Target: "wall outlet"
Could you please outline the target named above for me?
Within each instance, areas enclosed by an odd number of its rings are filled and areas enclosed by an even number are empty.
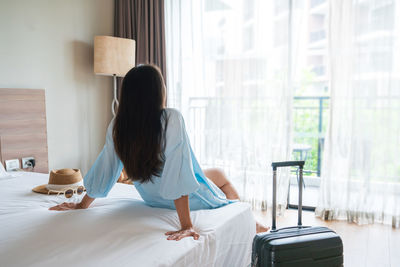
[[[6,171],[12,171],[16,170],[20,168],[20,163],[18,159],[10,159],[12,160],[7,160],[5,161],[6,167]]]
[[[34,168],[35,164],[35,158],[33,157],[24,157],[26,158],[22,158],[22,169],[30,168]]]

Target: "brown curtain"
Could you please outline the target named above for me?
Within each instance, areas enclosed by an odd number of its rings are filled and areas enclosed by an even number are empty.
[[[149,63],[157,65],[161,70],[161,71],[165,80],[166,78],[165,36],[164,15],[164,0],[115,0],[114,34],[116,37],[120,37],[134,39],[136,42],[136,65],[143,63]]]

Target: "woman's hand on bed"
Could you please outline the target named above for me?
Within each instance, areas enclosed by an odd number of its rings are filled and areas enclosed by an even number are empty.
[[[187,195],[183,196],[182,196],[178,199],[174,200],[174,203],[177,211],[181,226],[181,230],[177,231],[171,231],[164,234],[168,236],[167,240],[174,240],[178,241],[186,237],[192,237],[196,240],[200,239],[199,238],[199,234],[195,232],[191,221],[189,204],[189,200]]]
[[[82,206],[81,203],[70,203],[64,202],[64,203],[57,205],[53,207],[49,208],[49,210],[63,211],[68,210],[80,209],[84,209],[86,208]]]
[[[82,199],[83,200],[79,203],[67,203],[65,202],[63,203],[50,208],[48,209],[50,210],[54,210],[61,211],[77,209],[85,209],[89,207],[90,205],[94,200],[95,199],[90,197],[86,194]]]
[[[193,228],[189,228],[187,229],[182,229],[178,231],[171,231],[164,234],[168,236],[167,239],[168,240],[174,240],[178,241],[186,237],[193,237],[195,241],[199,239],[199,235]]]

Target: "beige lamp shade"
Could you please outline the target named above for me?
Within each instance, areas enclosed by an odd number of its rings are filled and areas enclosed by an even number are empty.
[[[135,41],[131,39],[121,38],[109,36],[95,36],[94,43],[94,73],[100,75],[104,75],[111,76],[115,75],[119,77],[124,77],[129,70],[135,66]]]

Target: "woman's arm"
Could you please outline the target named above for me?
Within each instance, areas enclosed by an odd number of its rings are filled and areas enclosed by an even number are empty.
[[[84,178],[83,181],[86,190],[86,194],[80,203],[63,203],[49,209],[52,210],[87,209],[95,198],[106,197],[108,193],[117,181],[123,168],[123,165],[116,153],[114,147],[112,133],[114,122],[113,120],[108,126],[105,145],[94,163]]]
[[[49,208],[49,210],[54,210],[61,211],[75,209],[85,209],[89,207],[90,205],[95,199],[90,197],[86,194],[80,203],[69,203],[65,202],[61,204],[57,205],[53,207]]]
[[[187,194],[186,196],[182,196],[181,198],[174,200],[174,203],[177,211],[181,226],[181,229],[178,231],[171,231],[164,234],[168,236],[167,240],[176,240],[176,241],[180,240],[185,237],[189,237],[191,236],[196,240],[198,240],[199,236],[199,234],[194,231],[190,216],[189,200]]]

